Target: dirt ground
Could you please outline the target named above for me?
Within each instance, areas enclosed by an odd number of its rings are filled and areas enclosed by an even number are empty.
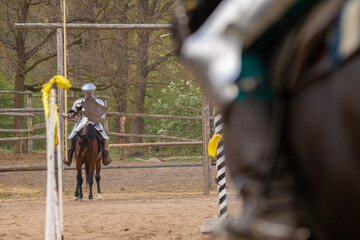
[[[81,202],[74,202],[73,197],[76,182],[75,178],[76,172],[71,170],[65,172],[64,219],[64,239],[71,239],[210,239],[210,237],[201,233],[199,229],[204,221],[214,218],[217,212],[217,198],[215,182],[209,195],[203,196],[202,167],[183,167],[179,168],[103,169],[101,173],[101,189],[104,200],[87,201],[88,193],[85,189],[85,200]],[[41,170],[36,172],[0,172],[0,239],[43,239],[45,228],[45,205],[46,172]],[[0,153],[0,163],[2,167],[16,165],[26,166],[32,164],[46,164],[46,154],[10,154]],[[229,187],[227,196],[229,213],[236,216],[239,211],[240,201],[234,197],[233,191]],[[149,163],[138,162],[113,161],[112,165],[144,165]],[[213,177],[215,173],[215,167],[213,167]],[[173,162],[166,162],[173,165]]]

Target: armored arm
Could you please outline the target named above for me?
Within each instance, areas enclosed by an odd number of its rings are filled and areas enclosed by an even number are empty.
[[[81,104],[84,100],[83,98],[79,98],[81,99],[76,100],[73,105],[72,107],[73,108],[69,110],[68,113],[63,113],[62,116],[64,118],[72,119],[73,118],[78,114],[81,109]]]
[[[77,99],[74,103],[70,111],[68,112],[69,114],[69,118],[71,118],[75,117],[75,115],[77,115],[82,108],[81,105],[84,100],[86,99],[83,98],[79,98],[81,99]],[[70,116],[71,114],[73,116],[71,117]]]

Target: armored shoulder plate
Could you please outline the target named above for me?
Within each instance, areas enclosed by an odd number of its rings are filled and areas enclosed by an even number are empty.
[[[96,101],[100,104],[104,106],[105,105],[103,101],[99,98],[95,98]]]
[[[74,103],[72,107],[72,110],[76,112],[77,112],[77,107],[80,107],[82,102],[85,101],[85,98],[79,98],[81,99],[77,99]]]

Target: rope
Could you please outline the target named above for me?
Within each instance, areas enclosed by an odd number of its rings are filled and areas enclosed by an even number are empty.
[[[50,115],[50,107],[49,102],[51,95],[51,88],[52,84],[54,84],[59,87],[63,88],[65,90],[70,88],[71,86],[69,82],[66,78],[57,75],[52,78],[48,83],[44,84],[42,90],[41,89],[42,95],[42,100],[44,108],[44,112],[47,117],[51,116]],[[57,127],[58,115],[57,111],[54,111],[55,122],[54,123],[54,130],[55,134],[54,136],[55,146],[57,146],[59,142],[57,134]],[[59,109],[58,108],[55,104],[55,110]]]

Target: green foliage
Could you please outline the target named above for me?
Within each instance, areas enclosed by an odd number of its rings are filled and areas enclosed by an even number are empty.
[[[198,86],[196,86],[192,81],[183,79],[177,82],[171,81],[169,85],[163,87],[160,91],[161,94],[156,98],[147,98],[147,103],[152,105],[149,108],[157,114],[176,116],[201,116],[202,112],[201,111],[202,107],[201,92]],[[145,119],[146,125],[151,125],[155,126],[148,130],[148,134],[155,134],[171,136],[176,136],[185,138],[198,139],[202,139],[202,125],[200,120],[157,119]]]
[[[0,108],[12,108],[14,105],[14,99],[12,94],[0,94]],[[13,125],[13,117],[7,116],[0,116],[0,129],[11,129]],[[13,86],[13,82],[9,81],[7,81],[4,77],[0,75],[0,90],[12,90]],[[0,148],[4,150],[5,151],[11,151],[13,146],[13,142],[0,142]],[[3,138],[8,137],[12,137],[13,133],[0,133],[0,137]]]
[[[149,96],[146,100],[147,112],[155,114],[177,116],[201,116],[202,103],[201,90],[193,81],[181,79],[180,81],[171,81],[168,85],[164,85],[160,90],[153,94],[151,98]],[[170,136],[174,136],[184,138],[202,140],[202,124],[201,120],[164,119],[147,118],[145,119],[146,133],[150,134]],[[172,155],[185,155],[202,154],[202,148],[192,146],[190,147],[162,147],[162,149]]]

